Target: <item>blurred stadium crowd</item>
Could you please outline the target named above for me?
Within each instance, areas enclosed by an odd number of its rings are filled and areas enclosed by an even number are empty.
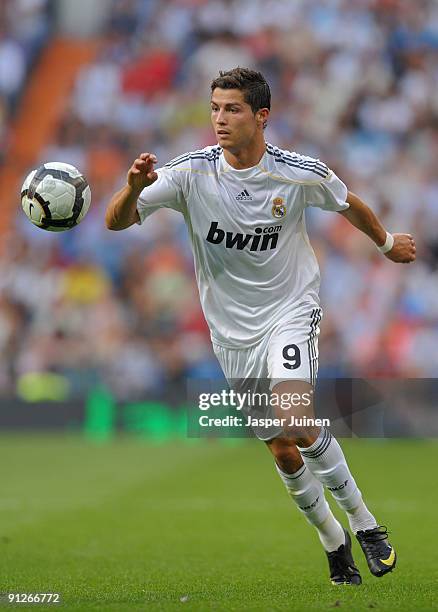
[[[390,231],[410,231],[417,238],[419,261],[410,267],[390,263],[338,215],[309,210],[307,226],[322,269],[322,301],[324,312],[321,340],[321,375],[434,377],[438,369],[438,176],[435,169],[438,156],[438,2],[420,0],[332,0],[329,4],[314,0],[114,0],[96,60],[80,72],[56,137],[34,162],[59,160],[77,165],[87,176],[92,187],[93,207],[79,229],[56,236],[35,229],[20,214],[0,265],[0,388],[4,394],[14,390],[17,377],[32,371],[55,371],[67,376],[75,393],[83,393],[99,379],[107,382],[119,398],[134,398],[158,392],[191,376],[216,376],[219,371],[198,302],[189,243],[182,219],[175,212],[159,211],[144,226],[113,234],[104,228],[104,211],[110,195],[123,185],[127,169],[140,151],[154,151],[162,165],[175,155],[214,143],[209,123],[209,83],[219,70],[241,65],[260,69],[272,85],[273,107],[265,138],[281,147],[318,157],[334,169],[346,184],[374,208]],[[47,44],[54,29],[45,0],[3,1],[0,17],[0,122],[6,130],[8,113],[18,97],[43,39]],[[24,11],[27,17],[16,18],[15,11]]]
[[[27,76],[39,51],[49,35],[50,29],[50,12],[47,0],[3,0],[0,4],[0,143],[1,147],[0,160],[4,150],[7,131],[8,118],[18,100]]]

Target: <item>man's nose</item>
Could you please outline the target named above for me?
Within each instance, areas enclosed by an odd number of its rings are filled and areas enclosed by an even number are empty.
[[[224,112],[223,111],[219,111],[216,118],[216,123],[222,125],[226,123],[225,118]]]

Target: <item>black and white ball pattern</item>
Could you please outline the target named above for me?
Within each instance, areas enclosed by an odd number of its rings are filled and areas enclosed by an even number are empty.
[[[21,204],[26,215],[33,224],[48,231],[60,232],[68,230],[80,223],[89,209],[91,201],[91,190],[85,177],[72,165],[60,162],[50,162],[42,165],[28,174],[21,189]]]

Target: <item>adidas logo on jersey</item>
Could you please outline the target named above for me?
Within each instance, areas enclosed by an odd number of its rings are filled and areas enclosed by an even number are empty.
[[[239,201],[252,201],[253,199],[252,197],[246,189],[243,190],[243,191],[236,196],[236,200]]]
[[[255,234],[244,234],[240,233],[226,232],[218,227],[218,222],[211,222],[211,224],[206,240],[212,244],[220,244],[225,240],[224,248],[235,248],[242,251],[245,247],[250,246],[250,251],[264,251],[268,249],[268,245],[271,250],[276,248],[278,240],[279,233],[282,229],[282,225],[268,226],[264,228],[258,227],[254,229]]]

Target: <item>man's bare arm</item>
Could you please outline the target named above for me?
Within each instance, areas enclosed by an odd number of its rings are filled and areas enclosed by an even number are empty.
[[[140,220],[137,209],[137,201],[143,189],[154,183],[158,178],[157,174],[154,170],[154,165],[157,161],[155,155],[147,153],[142,153],[135,161],[128,172],[127,179],[127,184],[119,191],[112,196],[106,212],[105,219],[107,228],[111,230],[122,230],[127,228],[136,223]]]
[[[385,244],[387,233],[385,229],[375,214],[358,196],[351,192],[348,192],[347,201],[350,205],[349,209],[340,212],[349,222],[371,238],[379,248]],[[392,235],[394,239],[393,247],[384,255],[389,259],[395,262],[404,263],[409,263],[415,260],[416,256],[416,250],[414,238],[409,234],[396,233]]]

